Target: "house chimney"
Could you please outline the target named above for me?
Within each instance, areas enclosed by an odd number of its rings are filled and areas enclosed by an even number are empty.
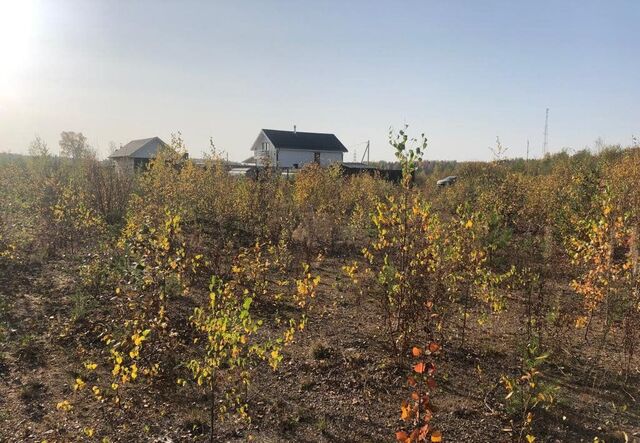
[[[297,133],[297,129],[295,124],[293,127],[293,131],[295,135]]]

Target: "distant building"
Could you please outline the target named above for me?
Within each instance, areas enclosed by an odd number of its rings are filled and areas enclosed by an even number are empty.
[[[356,162],[346,162],[341,164],[342,173],[347,176],[361,174],[367,174],[373,176],[377,176],[383,179],[397,183],[401,181],[402,177],[402,169],[382,169],[362,163]]]
[[[158,137],[149,138],[131,141],[114,152],[108,157],[115,162],[116,168],[122,172],[130,173],[143,168],[149,163],[151,159],[155,158],[160,150],[168,145]]]
[[[259,167],[269,166],[284,169],[297,169],[309,163],[317,163],[324,166],[334,163],[343,163],[343,153],[348,152],[346,148],[334,134],[321,133],[299,132],[294,127],[294,131],[289,131],[266,129],[262,129],[252,147],[254,164]]]

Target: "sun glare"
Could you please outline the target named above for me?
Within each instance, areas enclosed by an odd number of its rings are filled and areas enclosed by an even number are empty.
[[[20,75],[30,56],[30,45],[34,28],[34,5],[32,0],[0,0],[0,97],[13,96],[18,85]]]

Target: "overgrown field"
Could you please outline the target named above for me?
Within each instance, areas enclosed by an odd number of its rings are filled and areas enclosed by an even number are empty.
[[[411,140],[405,130],[390,134],[390,143],[405,174],[402,183],[394,184],[368,176],[341,177],[339,169],[308,166],[292,180],[266,172],[256,180],[229,176],[214,154],[204,168],[185,161],[180,139],[135,178],[118,174],[112,166],[82,154],[72,158],[52,157],[44,151],[34,157],[0,157],[0,442],[80,441],[433,442],[609,442],[640,441],[640,274],[639,253],[640,203],[640,147],[606,149],[596,156],[586,152],[527,161],[497,159],[488,163],[460,163],[447,172],[460,176],[455,185],[437,189],[434,175],[423,173],[426,139]]]

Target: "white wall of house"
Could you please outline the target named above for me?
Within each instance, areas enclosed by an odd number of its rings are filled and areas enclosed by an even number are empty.
[[[315,154],[313,151],[307,151],[291,149],[278,149],[277,161],[278,167],[285,168],[294,168],[296,164],[300,168],[306,164],[314,162]],[[323,151],[318,151],[320,158],[320,164],[324,167],[336,162],[342,162],[343,156],[343,152]]]
[[[254,143],[251,149],[253,152],[259,166],[263,166],[267,164],[274,166],[276,165],[276,154],[275,149],[273,145],[262,131]]]

